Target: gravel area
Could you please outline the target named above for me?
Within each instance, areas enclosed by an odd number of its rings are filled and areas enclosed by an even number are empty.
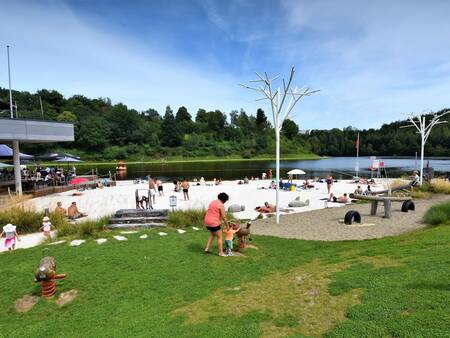
[[[388,219],[383,218],[384,210],[382,203],[378,206],[377,216],[371,216],[370,211],[371,203],[347,205],[339,208],[331,208],[311,211],[288,215],[281,215],[279,226],[275,222],[275,217],[271,217],[255,221],[252,226],[252,233],[259,235],[267,235],[288,238],[311,240],[333,241],[348,240],[360,240],[378,238],[389,236],[393,236],[425,227],[426,225],[421,222],[423,216],[428,209],[433,205],[441,202],[450,201],[450,195],[434,195],[432,199],[428,200],[414,200],[416,210],[405,213],[401,212],[401,202],[393,202],[392,207],[392,217]],[[357,224],[347,225],[343,223],[344,216],[348,210],[356,210],[362,215],[362,224]]]

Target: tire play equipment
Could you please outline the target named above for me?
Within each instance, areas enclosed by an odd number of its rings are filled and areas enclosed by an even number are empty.
[[[348,225],[351,225],[353,221],[357,223],[361,223],[362,221],[361,216],[359,212],[355,210],[349,210],[345,215],[344,219],[344,223]]]
[[[407,200],[403,202],[401,210],[403,212],[408,212],[409,210],[414,211],[415,211],[415,205],[413,201],[411,200]]]

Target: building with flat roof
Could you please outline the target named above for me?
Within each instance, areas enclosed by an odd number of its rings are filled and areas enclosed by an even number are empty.
[[[21,177],[20,158],[19,143],[40,143],[63,142],[67,142],[74,141],[74,126],[72,123],[51,121],[14,118],[0,118],[0,143],[11,143],[13,150],[14,173],[15,181],[15,190],[18,195],[22,195],[22,186]]]

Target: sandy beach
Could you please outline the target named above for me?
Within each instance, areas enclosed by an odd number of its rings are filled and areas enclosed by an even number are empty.
[[[241,219],[254,219],[260,214],[253,209],[266,201],[274,205],[276,198],[274,189],[267,189],[270,185],[271,180],[259,180],[240,185],[235,181],[226,181],[216,186],[209,182],[205,185],[196,185],[193,181],[189,190],[190,200],[184,201],[183,194],[174,192],[173,183],[164,183],[164,196],[156,196],[155,209],[169,208],[169,196],[177,196],[177,209],[198,209],[207,208],[208,204],[217,197],[218,193],[225,192],[231,196],[225,207],[236,204],[245,206],[245,211],[234,213],[235,217]],[[135,189],[147,189],[147,183],[134,184],[133,181],[118,181],[117,186],[83,191],[80,196],[73,196],[75,190],[32,199],[25,202],[25,206],[37,210],[54,209],[59,200],[66,209],[72,201],[76,201],[79,209],[88,214],[87,219],[93,220],[114,214],[118,209],[135,208]],[[280,191],[280,208],[288,208],[288,203],[298,197],[303,201],[309,200],[309,206],[298,208],[289,208],[291,213],[297,213],[325,208],[325,199],[328,197],[326,183],[315,183],[313,188],[307,190],[289,191]],[[333,184],[332,191],[337,196],[354,191],[357,185],[348,180],[342,180]],[[372,189],[381,191],[384,187],[381,181]],[[328,203],[328,207],[340,207],[344,205],[337,203]]]

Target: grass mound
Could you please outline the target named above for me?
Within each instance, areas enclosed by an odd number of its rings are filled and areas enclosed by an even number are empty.
[[[430,225],[435,226],[446,224],[450,224],[450,202],[446,202],[432,207],[428,210],[424,217],[424,222]]]

